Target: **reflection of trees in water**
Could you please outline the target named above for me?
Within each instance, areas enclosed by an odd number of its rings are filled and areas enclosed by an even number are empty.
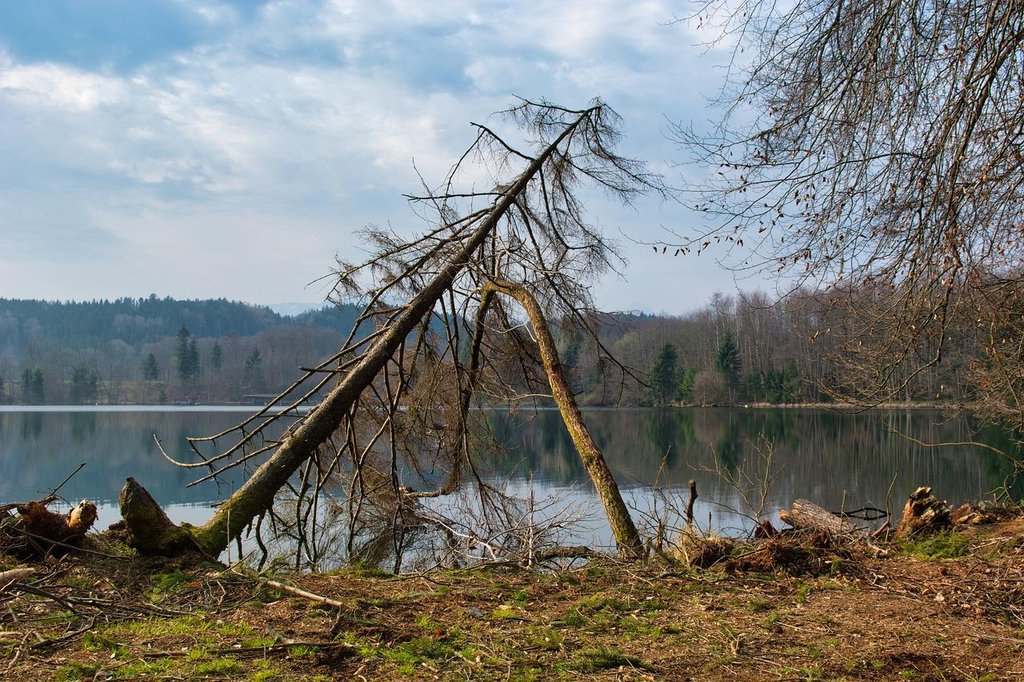
[[[992,442],[997,432],[974,431],[963,420],[947,418],[929,411],[849,413],[820,410],[750,410],[697,408],[657,410],[594,410],[583,413],[623,486],[644,482],[684,488],[688,479],[695,478],[708,499],[731,494],[727,485],[710,472],[718,467],[735,472],[736,468],[758,465],[751,457],[754,448],[771,442],[774,469],[780,470],[773,489],[772,505],[784,506],[801,496],[835,507],[845,502],[883,504],[895,477],[891,501],[896,507],[916,485],[933,485],[938,493],[952,502],[979,498],[1003,483],[1003,476],[1012,469],[1012,463],[977,447],[927,448],[892,430],[896,428],[925,443],[977,439]],[[525,419],[497,413],[493,416],[513,443],[509,459],[527,458],[538,484],[559,485],[583,481],[583,473],[566,435],[547,412]],[[667,451],[671,454],[658,478]]]
[[[904,429],[912,437],[928,443],[977,439],[1006,450],[1013,443],[995,429],[925,411],[893,415],[882,411],[860,414],[807,410],[734,410],[726,409],[604,410],[585,411],[584,415],[622,486],[643,493],[642,484],[656,482],[684,490],[689,478],[697,479],[702,501],[727,501],[735,493],[710,470],[738,465],[748,472],[759,464],[752,445],[763,432],[774,445],[774,467],[780,471],[773,489],[772,506],[785,506],[800,496],[837,509],[846,490],[847,504],[873,502],[882,507],[894,475],[893,504],[898,507],[916,485],[934,485],[937,494],[953,503],[980,498],[1001,485],[1014,466],[1008,459],[978,448],[926,448],[889,429]],[[184,488],[188,472],[167,465],[155,451],[152,439],[154,432],[177,454],[186,450],[180,433],[215,432],[237,420],[234,413],[69,413],[0,413],[0,479],[3,496],[10,500],[27,499],[52,487],[84,460],[89,463],[61,491],[70,499],[114,500],[125,476],[136,476],[162,504],[208,501],[223,495],[214,487]],[[480,453],[477,459],[483,473],[523,480],[532,471],[538,497],[555,487],[576,485],[583,495],[592,489],[556,411],[522,412],[512,415],[504,411],[481,412],[497,440],[508,445],[506,454]],[[1024,496],[1024,484],[1016,480],[1012,493]]]
[[[23,440],[35,440],[39,438],[42,433],[43,427],[43,413],[30,412],[28,413],[23,413],[20,426],[20,432]]]
[[[724,470],[730,474],[736,473],[743,459],[743,445],[740,435],[736,430],[730,429],[724,429],[721,437],[715,447],[715,456],[718,463]]]
[[[97,416],[95,412],[73,412],[69,414],[71,434],[75,442],[80,441],[95,434],[97,426]]]
[[[662,453],[667,466],[672,466],[678,462],[680,450],[677,443],[681,436],[685,440],[687,423],[692,433],[692,419],[685,413],[681,415],[675,411],[663,409],[655,409],[645,415],[646,428],[644,430],[649,441],[653,444],[655,451]]]

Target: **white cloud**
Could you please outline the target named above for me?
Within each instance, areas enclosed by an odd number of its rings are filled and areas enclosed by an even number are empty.
[[[23,61],[0,51],[0,142],[9,153],[0,165],[0,182],[32,192],[19,195],[8,220],[32,214],[31,224],[61,223],[63,239],[75,239],[74,224],[91,226],[78,234],[112,259],[130,254],[130,263],[99,262],[89,281],[105,296],[154,291],[182,295],[226,295],[255,300],[301,300],[305,283],[329,270],[334,252],[351,249],[351,229],[369,221],[408,220],[398,195],[420,189],[412,161],[428,181],[437,182],[473,136],[467,124],[509,104],[513,94],[579,105],[600,94],[625,117],[629,146],[623,151],[661,163],[674,154],[662,137],[663,115],[675,116],[701,103],[692,83],[713,81],[687,46],[687,30],[662,25],[672,18],[672,3],[656,0],[627,3],[603,0],[531,3],[391,0],[384,2],[278,0],[245,17],[225,2],[181,1],[220,33],[202,43],[120,74],[85,70],[69,64]],[[33,241],[39,273],[38,296],[79,296],[56,263],[47,270],[45,245]],[[0,294],[14,289],[6,263],[0,253]],[[187,285],[175,284],[175,265],[187,262]],[[483,169],[466,175],[467,182],[486,183]],[[226,282],[222,272],[231,261],[241,264]],[[233,284],[254,294],[221,291]],[[31,211],[20,200],[40,202]],[[672,220],[665,215],[645,225]]]

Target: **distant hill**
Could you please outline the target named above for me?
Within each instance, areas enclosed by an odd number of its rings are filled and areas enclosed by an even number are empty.
[[[113,341],[119,341],[138,349],[144,344],[175,336],[183,325],[196,338],[248,337],[274,327],[290,325],[307,325],[342,331],[350,329],[358,312],[355,306],[331,306],[292,317],[280,315],[269,308],[225,299],[180,300],[152,295],[147,298],[120,298],[115,300],[73,301],[58,302],[33,300],[0,299],[0,354],[18,359],[29,346],[59,345],[67,349],[96,348]]]

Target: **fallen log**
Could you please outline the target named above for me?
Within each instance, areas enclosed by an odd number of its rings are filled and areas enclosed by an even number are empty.
[[[842,518],[808,500],[794,500],[791,510],[779,510],[779,518],[794,529],[821,531],[836,535],[859,533],[860,529]]]

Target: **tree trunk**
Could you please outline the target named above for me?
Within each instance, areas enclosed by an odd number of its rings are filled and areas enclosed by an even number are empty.
[[[452,256],[449,262],[406,306],[405,310],[388,330],[369,348],[354,367],[254,473],[220,508],[207,524],[193,530],[193,534],[205,551],[215,556],[220,554],[232,539],[238,537],[246,526],[272,506],[275,496],[299,467],[329,438],[358,399],[413,330],[429,312],[471,260],[475,251],[482,245],[508,210],[560,145],[595,110],[591,109],[584,112],[570,125],[502,192],[478,227]]]
[[[565,379],[555,344],[543,313],[535,298],[522,286],[506,281],[496,280],[487,283],[483,289],[481,306],[486,305],[486,300],[497,291],[515,298],[524,308],[536,335],[544,368],[549,381],[554,399],[577,450],[601,500],[620,554],[627,558],[639,558],[643,553],[642,541],[635,525],[623,501],[616,482],[606,463],[601,450],[593,440],[582,418],[581,413]]]

